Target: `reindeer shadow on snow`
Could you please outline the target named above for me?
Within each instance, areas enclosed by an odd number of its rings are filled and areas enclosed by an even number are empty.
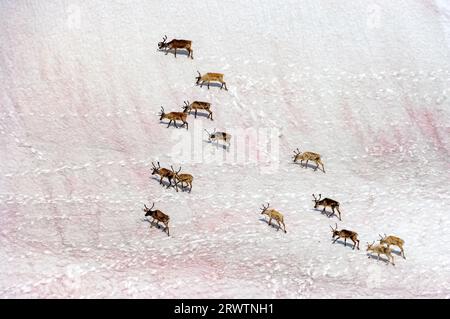
[[[171,54],[175,56],[175,49],[167,49],[169,50],[161,49],[157,49],[157,52],[161,52],[165,53],[165,55]],[[185,56],[190,57],[189,53],[186,49],[182,50],[177,49],[176,52],[176,56],[181,55]]]
[[[388,258],[379,256],[377,254],[371,253],[367,253],[368,259],[375,259],[375,260],[384,262],[389,265],[390,261]]]

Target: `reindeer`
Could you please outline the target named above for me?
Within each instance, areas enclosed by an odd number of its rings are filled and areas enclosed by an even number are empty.
[[[188,40],[182,40],[174,39],[169,42],[166,42],[167,38],[166,34],[163,38],[163,41],[158,43],[158,46],[159,50],[165,49],[166,55],[168,54],[169,49],[174,49],[174,55],[176,59],[177,49],[185,49],[189,52],[187,57],[193,59],[193,56],[192,41]]]
[[[196,119],[198,109],[199,110],[204,110],[208,112],[210,114],[206,117],[212,119],[213,121],[212,114],[213,114],[211,110],[210,111],[211,103],[207,102],[194,101],[194,102],[190,104],[189,101],[184,101],[183,112],[186,113],[190,114],[192,110],[196,110],[195,111],[194,115]]]
[[[172,121],[173,121],[176,128],[178,128],[176,121],[178,120],[182,122],[183,122],[182,126],[186,125],[187,131],[188,129],[188,122],[186,121],[187,117],[187,113],[185,112],[171,112],[166,114],[163,107],[161,105],[161,113],[159,114],[160,118],[160,122],[161,121],[166,118],[167,119],[169,119],[169,122],[167,128],[169,127]]]
[[[282,224],[283,228],[283,229],[285,233],[287,233],[286,228],[284,222],[284,218],[282,214],[274,209],[268,209],[268,208],[270,205],[270,203],[267,203],[267,206],[264,206],[264,203],[261,209],[262,210],[261,214],[263,214],[269,216],[269,220],[268,225],[271,226],[272,226],[272,222],[271,224],[272,219],[275,219],[276,220],[278,224],[278,227],[277,232],[280,228]]]
[[[168,169],[164,168],[161,168],[159,161],[158,163],[157,161],[158,167],[155,166],[153,162],[152,163],[153,168],[152,171],[152,175],[156,175],[155,174],[160,176],[160,184],[162,184],[163,178],[167,178],[169,182],[169,185],[166,187],[169,188],[172,184],[172,180],[174,177],[174,173]]]
[[[209,142],[211,143],[214,141],[216,141],[217,145],[218,145],[219,140],[222,140],[230,146],[230,141],[232,136],[230,134],[223,132],[216,132],[216,129],[214,129],[214,131],[212,134],[210,133],[205,129],[209,137]]]
[[[151,222],[151,227],[153,227],[153,224],[156,219],[156,225],[159,229],[159,222],[162,222],[165,226],[166,227],[162,230],[165,231],[167,230],[167,235],[170,236],[169,231],[169,223],[170,217],[159,210],[155,210],[153,211],[151,210],[154,206],[155,204],[154,202],[152,206],[153,207],[149,208],[144,204],[144,206],[143,211],[146,213],[145,216],[150,216],[153,218]]]
[[[403,248],[404,242],[405,241],[400,238],[395,236],[388,236],[385,234],[384,233],[384,237],[379,234],[380,238],[379,242],[381,243],[379,244],[386,244],[389,249],[390,245],[396,246],[400,248],[402,257],[405,259],[406,259]]]
[[[355,232],[343,229],[341,230],[337,230],[337,222],[335,230],[330,224],[330,226],[332,233],[332,239],[336,237],[332,243],[334,244],[338,239],[343,238],[344,238],[344,244],[346,247],[346,238],[350,238],[354,244],[353,249],[354,250],[356,246],[359,251],[359,245],[358,234]]]
[[[319,205],[320,206],[324,206],[323,207],[322,213],[325,213],[326,207],[331,207],[332,211],[332,213],[326,216],[330,217],[333,215],[335,215],[335,209],[338,211],[339,215],[339,220],[341,220],[341,213],[339,209],[339,202],[336,201],[332,199],[327,198],[321,199],[321,194],[319,194],[319,198],[315,198],[317,197],[313,194],[312,195],[314,199],[313,202],[315,202],[314,208],[317,209]]]
[[[223,77],[224,75],[220,73],[207,73],[202,76],[199,71],[197,71],[199,76],[197,77],[196,78],[196,85],[200,84],[200,88],[206,81],[209,90],[210,86],[210,82],[219,82],[222,84],[220,88],[221,90],[224,86],[226,91],[227,89],[226,82],[224,82]]]
[[[298,160],[300,160],[300,164],[303,165],[303,161],[306,160],[305,168],[307,168],[308,162],[310,160],[315,162],[317,166],[315,169],[316,170],[318,169],[320,164],[322,166],[322,170],[325,174],[324,166],[321,160],[321,155],[313,152],[303,152],[302,154],[298,148],[294,151],[294,155],[295,154],[293,158],[295,164]]]
[[[367,243],[367,251],[370,252],[376,253],[378,257],[378,261],[380,258],[380,254],[382,254],[386,256],[388,260],[387,263],[391,262],[393,266],[394,265],[395,267],[394,258],[391,253],[392,253],[392,249],[383,245],[378,244],[376,245],[375,246],[375,241],[371,244]],[[371,258],[370,254],[368,258]],[[392,259],[392,263],[391,261]]]
[[[179,173],[181,170],[181,165],[177,172],[176,173],[173,167],[174,166],[171,166],[173,174],[174,174],[174,181],[177,192],[178,192],[178,183],[181,183],[181,187],[182,189],[184,188],[183,183],[186,183],[186,187],[190,186],[189,187],[189,191],[190,193],[192,189],[192,185],[193,177],[191,174],[184,173],[186,174],[179,174]]]

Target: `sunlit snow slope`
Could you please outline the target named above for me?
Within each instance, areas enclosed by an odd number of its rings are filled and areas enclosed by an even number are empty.
[[[450,297],[450,162],[450,8],[445,0],[351,1],[326,0],[256,1],[159,1],[91,0],[30,1],[0,0],[0,297],[74,297],[213,298]],[[215,119],[189,116],[189,131],[160,123],[157,115],[162,105],[166,111],[180,111],[184,100],[211,101]],[[385,232],[405,239],[406,260],[395,254],[396,267],[367,257],[365,246]],[[163,188],[150,173],[152,160],[195,175],[192,193]],[[193,40],[194,59],[157,52],[157,44],[164,36]],[[171,237],[144,221],[143,203],[152,204],[171,216]],[[293,149],[322,153],[326,174],[292,164]],[[313,209],[312,192],[340,201],[343,222]],[[331,245],[330,225],[358,231],[362,250],[354,250],[340,242]],[[195,86],[196,71],[224,73],[229,91]],[[284,214],[287,234],[268,226],[258,208],[266,201]],[[206,142],[205,129],[227,130],[234,136],[229,151]]]

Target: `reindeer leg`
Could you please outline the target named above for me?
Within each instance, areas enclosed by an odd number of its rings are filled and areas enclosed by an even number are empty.
[[[210,88],[210,82],[208,80],[208,91]]]
[[[210,111],[209,110],[210,114],[210,119],[213,120],[213,113]]]
[[[406,259],[403,248],[401,247],[400,247],[403,258]]]
[[[162,184],[163,177],[161,176],[160,180],[160,184]]]
[[[308,161],[310,160],[306,160],[305,168],[309,167],[308,166]]]
[[[195,109],[195,113],[194,116],[196,119],[197,113],[197,109]]]
[[[224,81],[225,90],[228,91],[227,87],[225,82]]]
[[[357,249],[360,250],[359,245],[360,242],[357,238],[356,242],[357,240]]]
[[[344,245],[346,248],[346,238],[344,238]]]
[[[339,214],[339,220],[341,221],[342,220],[341,217],[341,213],[339,209],[339,207],[336,207],[337,210]]]
[[[169,227],[167,223],[166,225],[167,235],[170,236],[169,229]]]
[[[169,183],[167,187],[167,188],[171,188],[169,187],[172,186],[171,178],[168,178]]]
[[[333,243],[332,241],[333,244],[341,237],[336,237],[338,238],[334,239]]]
[[[280,223],[282,223],[284,230],[285,234],[286,232],[287,234],[286,227],[283,221]]]
[[[154,217],[151,222],[150,221],[151,227],[150,227],[151,229],[154,225],[154,219],[155,221]]]
[[[176,59],[176,57],[177,49],[175,47],[174,55]]]
[[[172,121],[171,119],[168,124],[167,128],[171,126],[170,125]]]
[[[277,230],[278,232],[281,227],[281,225],[279,221],[277,220],[278,227]]]
[[[272,224],[271,225],[272,217],[270,217],[269,220],[268,225],[271,226]]]

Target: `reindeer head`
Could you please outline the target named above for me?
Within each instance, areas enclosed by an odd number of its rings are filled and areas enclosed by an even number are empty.
[[[159,115],[160,117],[160,122],[165,116],[165,112],[163,107],[161,105],[161,111]]]
[[[189,102],[190,101],[184,101],[184,106],[182,106],[183,112],[185,113],[191,110],[191,106]]]
[[[386,242],[387,235],[385,234],[384,233],[384,237],[379,234],[380,240],[379,239],[380,244],[385,244]]]
[[[151,208],[149,208],[144,204],[143,212],[144,211],[146,213],[145,216],[151,216],[151,215],[153,211],[150,209],[154,209],[153,208],[155,204],[154,202]]]
[[[317,197],[313,194],[312,195],[314,199],[313,202],[315,202],[315,204],[314,208],[317,208],[320,202],[321,198],[321,194],[319,194],[319,198],[315,198]]]
[[[158,172],[161,167],[160,168],[160,163],[158,162],[157,161],[158,167],[155,166],[153,162],[152,163],[152,167],[153,165],[152,171],[152,175],[158,174]]]
[[[175,171],[172,165],[171,164],[171,168],[174,176],[178,176],[178,174],[179,174],[181,170],[181,165],[178,171]]]
[[[294,163],[296,162],[301,154],[300,150],[299,149],[298,147],[295,151],[294,149],[294,154],[293,159]]]
[[[198,85],[200,82],[202,76],[201,75],[199,71],[196,72],[198,72],[198,76],[194,79],[196,79],[196,84]]]
[[[205,130],[207,133],[209,137],[209,142],[212,142],[210,141],[216,139],[216,133],[215,135],[216,130],[214,127],[214,130],[212,134],[210,133],[205,129]]]
[[[158,43],[158,47],[160,50],[166,47],[167,47],[168,44],[166,42],[167,38],[166,34],[163,38],[163,41]]]
[[[262,207],[260,208],[261,210],[261,214],[267,214],[267,210],[270,205],[270,203],[267,203],[267,207],[266,205],[265,207],[263,203]]]
[[[366,251],[372,250],[373,245],[374,247],[375,242],[374,240],[372,244],[370,244],[367,242],[366,241],[367,247]]]
[[[332,234],[332,238],[336,238],[334,237],[339,236],[339,231],[337,229],[338,225],[337,227],[337,222],[335,225],[335,228],[334,228],[330,225],[331,230]]]

